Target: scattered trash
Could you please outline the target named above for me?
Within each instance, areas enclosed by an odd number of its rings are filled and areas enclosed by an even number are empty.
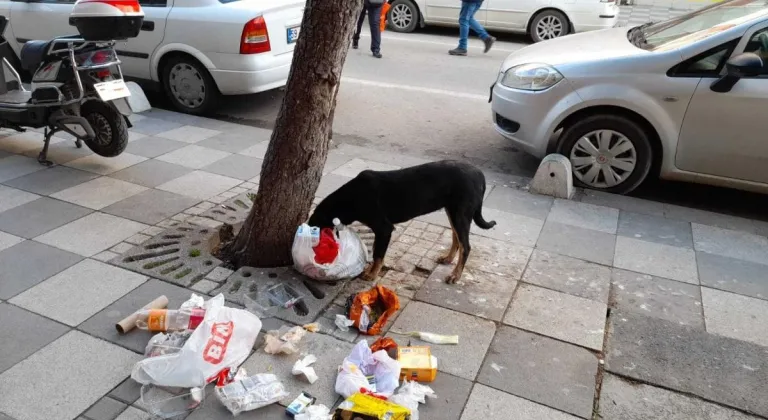
[[[313,323],[307,324],[306,324],[302,326],[306,331],[314,333],[320,330],[320,324],[316,322]]]
[[[253,376],[247,377],[221,387],[216,387],[215,392],[218,400],[235,416],[244,411],[254,410],[277,402],[289,396],[284,386],[274,374],[258,374]]]
[[[400,365],[398,361],[393,359],[383,350],[373,353],[365,340],[360,340],[347,357],[343,361],[338,373],[335,385],[335,391],[342,396],[347,397],[365,390],[386,397],[391,396],[399,385]]]
[[[191,331],[177,331],[169,334],[159,333],[153,336],[149,341],[145,349],[144,355],[147,357],[153,357],[180,352],[183,346],[191,335]]]
[[[140,329],[147,330],[151,332],[163,332],[176,331],[195,330],[205,317],[205,310],[200,308],[191,308],[189,309],[181,309],[177,310],[159,309],[144,310],[139,313],[136,322],[136,327]]]
[[[411,413],[410,420],[419,420],[419,415],[418,411],[419,403],[424,404],[426,403],[426,398],[436,398],[434,391],[431,387],[414,382],[410,382],[405,379],[404,383],[389,400],[391,402],[400,405],[409,409]]]
[[[400,365],[400,375],[401,379],[422,382],[433,382],[437,374],[437,358],[431,355],[430,347],[426,346],[414,346],[412,347],[399,347],[397,359]]]
[[[311,365],[317,361],[317,357],[310,354],[301,359],[297,360],[294,365],[292,369],[292,375],[304,375],[307,380],[310,384],[314,384],[318,377],[314,369]]]
[[[293,418],[297,415],[301,414],[311,405],[316,401],[316,398],[305,392],[303,392],[289,404],[285,411],[288,416]]]
[[[350,318],[361,333],[369,335],[376,335],[380,334],[388,319],[397,312],[400,308],[399,298],[395,292],[381,285],[377,285],[370,290],[358,293],[353,297],[348,309],[348,314]]]
[[[354,325],[354,321],[350,320],[345,315],[341,314],[337,314],[336,316],[335,323],[338,328],[342,331],[344,332],[348,332],[350,326]]]
[[[395,334],[414,337],[426,342],[434,344],[458,344],[459,339],[459,335],[442,335],[433,333],[425,332],[411,331],[413,332],[403,332],[391,331]]]
[[[205,395],[203,387],[195,387],[191,389],[184,389],[161,387],[150,384],[146,384],[141,387],[140,392],[140,398],[143,405],[147,410],[151,414],[157,418],[166,419],[171,419],[182,415],[199,407],[204,399]]]
[[[303,299],[303,295],[286,283],[279,283],[273,286],[272,286],[266,290],[266,296],[276,306],[287,309],[292,307],[301,300]]]
[[[266,295],[266,291],[264,287],[257,286],[256,289],[248,292],[243,295],[243,303],[246,309],[247,310],[262,319],[274,317],[281,307],[270,300]]]
[[[292,247],[292,256],[295,269],[301,273],[313,279],[321,281],[334,281],[358,276],[364,270],[367,259],[367,248],[357,234],[352,230],[341,224],[338,219],[333,219],[334,227],[332,238],[338,247],[337,256],[328,263],[319,263],[315,260],[317,256],[314,247],[318,246],[322,239],[318,228],[303,224],[298,227]],[[328,261],[330,254],[326,255],[326,247],[323,247],[320,261]]]
[[[336,259],[339,253],[339,244],[335,241],[333,229],[327,228],[323,228],[320,233],[319,242],[313,248],[315,255],[314,259],[317,264],[330,264]]]
[[[168,299],[164,294],[127,317],[117,323],[115,326],[117,330],[120,334],[124,334],[136,327],[136,322],[139,316],[139,313],[143,311],[157,309],[163,309],[167,307],[168,303]]]
[[[317,405],[311,405],[302,413],[295,415],[294,420],[332,420],[332,417],[330,413],[330,409],[322,404]]]
[[[360,393],[357,393],[350,396],[338,406],[334,418],[341,420],[355,420],[359,418],[365,419],[386,420],[408,420],[411,413],[409,409],[400,405],[371,396]]]
[[[380,350],[385,350],[391,358],[396,359],[397,355],[398,344],[392,339],[388,337],[379,337],[371,346],[371,351],[375,353]]]
[[[205,315],[203,320],[186,341],[179,352],[152,357],[140,361],[134,366],[131,376],[134,380],[142,384],[184,388],[201,387],[217,377],[221,371],[236,369],[249,356],[262,325],[258,317],[244,310],[224,306],[224,296],[220,294],[205,303]]]
[[[306,330],[301,327],[295,326],[284,332],[285,327],[281,328],[281,330],[272,330],[268,332],[265,337],[266,345],[265,343],[264,351],[269,354],[284,354],[288,355],[297,353],[299,351],[298,344],[302,338],[306,335]]]

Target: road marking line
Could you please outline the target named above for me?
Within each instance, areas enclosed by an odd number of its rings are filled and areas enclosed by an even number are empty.
[[[455,43],[451,43],[425,40],[412,38],[408,38],[399,36],[389,36],[382,34],[382,40],[388,40],[404,42],[413,42],[431,44],[447,46],[452,47],[458,44]],[[525,46],[525,44],[521,44],[520,48],[514,49],[510,49],[502,48],[494,46],[492,50],[510,53],[514,52]],[[370,37],[370,34],[366,33],[362,33],[360,37]],[[482,49],[482,45],[478,44],[477,47]]]
[[[427,88],[423,87],[398,84],[394,84],[367,80],[345,77],[342,77],[342,82],[350,83],[383,88],[397,89],[418,92],[441,95],[487,102],[488,96],[460,92],[440,89]]]

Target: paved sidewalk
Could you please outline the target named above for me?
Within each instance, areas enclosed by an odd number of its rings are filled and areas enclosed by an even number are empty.
[[[450,239],[446,217],[438,212],[399,226],[380,282],[397,290],[404,305],[386,333],[401,341],[393,332],[418,330],[461,335],[459,346],[431,346],[441,369],[433,386],[439,397],[420,408],[422,420],[543,419],[768,419],[768,279],[768,227],[766,223],[626,197],[580,191],[575,201],[555,200],[525,192],[526,179],[488,172],[484,217],[499,224],[488,232],[473,227],[472,252],[462,283],[448,286],[441,281],[450,268],[434,263]],[[161,262],[130,266],[128,255],[166,248],[157,241],[171,229],[209,230],[225,219],[242,217],[244,210],[226,212],[255,189],[270,131],[158,110],[135,117],[129,148],[117,159],[100,158],[64,139],[51,146],[50,159],[60,165],[45,169],[35,161],[42,135],[4,132],[0,147],[0,355],[0,420],[103,419],[149,419],[139,400],[138,387],[129,377],[133,364],[140,359],[149,334],[139,330],[119,337],[113,323],[162,293],[175,308],[193,292],[224,295],[235,306],[252,269],[226,270],[214,259],[172,267]],[[360,336],[336,331],[332,320],[349,295],[372,284],[356,279],[327,290],[326,298],[309,299],[310,314],[283,316],[297,323],[320,322],[323,328],[304,342],[317,357],[318,382],[311,386],[289,374],[295,358],[268,356],[258,345],[244,365],[252,373],[272,371],[285,382],[293,398],[303,389],[328,406],[339,402],[333,390],[335,370]],[[426,160],[342,144],[331,151],[317,197],[323,197],[364,169],[389,169],[421,163]],[[232,417],[210,394],[204,405],[187,419],[224,419]],[[284,419],[282,407],[275,406],[239,415],[243,419]],[[254,270],[255,276],[290,278],[290,270]],[[265,328],[275,328],[288,323],[276,318],[265,320]]]

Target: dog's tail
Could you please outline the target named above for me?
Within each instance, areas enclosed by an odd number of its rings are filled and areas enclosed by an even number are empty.
[[[482,206],[479,206],[474,214],[473,219],[476,225],[481,228],[486,230],[493,228],[497,224],[496,221],[487,221],[483,218],[482,213]]]

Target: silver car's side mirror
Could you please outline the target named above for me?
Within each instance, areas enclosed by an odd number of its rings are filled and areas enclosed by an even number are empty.
[[[763,61],[757,54],[751,53],[743,53],[729,59],[725,64],[726,72],[724,76],[712,83],[710,89],[715,92],[722,93],[729,92],[738,81],[742,78],[755,77],[761,74],[764,70]]]

